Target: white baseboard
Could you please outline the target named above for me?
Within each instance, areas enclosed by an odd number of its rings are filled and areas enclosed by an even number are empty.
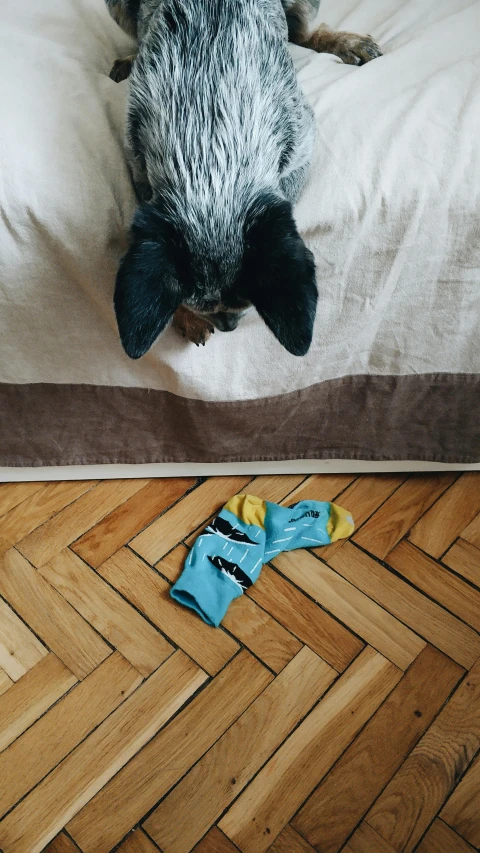
[[[469,465],[408,461],[386,462],[376,462],[349,460],[290,460],[277,462],[227,463],[169,463],[129,465],[102,465],[20,468],[0,467],[0,482],[79,480],[201,476],[225,476],[239,474],[325,474],[348,473],[356,474],[377,473],[464,471],[480,471],[480,462]]]

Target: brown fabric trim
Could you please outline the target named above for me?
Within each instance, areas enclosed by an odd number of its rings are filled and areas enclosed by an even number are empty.
[[[235,402],[209,402],[182,398],[167,392],[105,386],[40,384],[16,385],[0,384],[0,466],[55,466],[59,465],[263,461],[297,459],[413,460],[466,464],[480,461],[480,374],[426,374],[406,376],[351,376],[322,383],[297,392],[259,400]]]

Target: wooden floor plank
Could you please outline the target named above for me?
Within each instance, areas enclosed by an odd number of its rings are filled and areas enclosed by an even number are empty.
[[[146,746],[129,764],[114,777],[68,825],[68,829],[84,853],[107,853],[119,842],[236,720],[272,680],[272,675],[246,651],[242,651],[218,676],[199,693],[187,707]]]
[[[315,847],[323,853],[337,853],[359,823],[433,720],[464,673],[464,670],[431,646],[427,646],[413,663],[400,682],[306,803],[292,822],[294,827]]]
[[[37,638],[5,602],[0,598],[0,666],[11,680],[16,681],[44,657],[49,652]]]
[[[238,848],[235,847],[217,827],[213,827],[204,838],[194,849],[194,853],[238,853]]]
[[[442,819],[475,848],[480,848],[480,756],[478,756],[449,799],[441,813]]]
[[[157,631],[127,602],[77,556],[68,549],[38,570],[41,574],[80,614],[86,621],[127,659],[145,678],[162,664],[173,651],[173,646]]]
[[[304,500],[332,501],[338,496],[355,480],[355,476],[350,474],[336,474],[332,475],[313,475],[309,477],[284,499],[282,503],[289,506]]]
[[[300,806],[400,679],[402,672],[371,648],[366,648],[337,681],[324,698],[285,742],[226,813],[219,823],[220,829],[245,853],[262,853],[266,851]]]
[[[480,588],[480,550],[469,542],[459,539],[442,558],[442,562],[449,567],[479,588]]]
[[[8,784],[0,788],[0,818],[43,778],[114,710],[138,687],[142,679],[136,670],[118,653],[114,653],[59,701],[20,737],[0,754],[0,778],[8,780]]]
[[[417,848],[417,853],[474,853],[475,849],[457,834],[441,820],[436,819]]]
[[[467,675],[429,729],[407,758],[367,815],[366,820],[374,829],[398,851],[413,851],[429,825],[443,805],[480,747],[480,659]]]
[[[386,558],[387,563],[406,579],[419,589],[465,622],[480,633],[480,592],[474,589],[409,542],[404,539]]]
[[[65,600],[15,549],[11,549],[1,558],[0,575],[0,592],[43,641],[79,679],[83,678],[108,656],[111,650],[88,624]]]
[[[341,853],[396,853],[393,847],[382,838],[366,823],[362,822]]]
[[[390,612],[393,616],[405,623],[414,631],[466,668],[470,668],[480,655],[480,636],[474,631],[437,604],[424,596],[418,591],[386,569],[375,560],[352,544],[348,542],[345,547],[329,561],[332,567],[344,578],[354,584],[364,593]]]
[[[8,689],[0,698],[0,751],[5,749],[76,683],[77,679],[54,654],[49,654],[44,658],[22,678]]]
[[[271,684],[204,756],[152,814],[143,826],[164,853],[189,853],[255,774],[320,698],[336,677],[336,672],[310,650],[304,647]]]
[[[295,831],[291,825],[287,825],[282,831],[269,849],[269,853],[315,853],[314,848],[300,835]]]
[[[224,632],[206,625],[194,612],[176,603],[170,596],[170,584],[161,577],[128,549],[122,549],[98,569],[99,574],[123,595],[175,643],[179,646],[210,674],[215,675],[233,656],[239,649],[238,644]]]
[[[235,493],[240,492],[247,486],[252,478],[239,476],[227,478],[216,477],[209,479],[184,498],[181,502],[165,513],[145,530],[132,540],[131,545],[134,551],[152,565],[158,561],[189,534],[192,529],[196,528],[210,517],[212,513],[220,509]]]
[[[477,472],[467,472],[460,477],[440,498],[431,508],[415,525],[409,535],[410,541],[418,547],[433,557],[439,558],[480,511],[480,492]]]
[[[173,583],[179,578],[184,567],[185,561],[189,554],[190,549],[183,544],[177,546],[168,554],[155,564],[156,569],[169,580]]]
[[[149,481],[127,479],[101,482],[64,509],[53,518],[43,524],[19,542],[17,548],[33,565],[40,567],[50,560],[76,540],[87,530],[92,527],[113,510],[138,492]]]
[[[465,540],[474,546],[478,549],[480,549],[480,513],[478,513],[472,520],[469,524],[461,533],[461,538]]]
[[[71,545],[72,550],[93,567],[97,568],[132,538],[145,528],[196,484],[196,478],[166,478],[152,480],[124,503],[110,513]]]
[[[116,853],[158,853],[158,848],[148,837],[140,827],[130,834],[121,845],[117,848]]]
[[[59,482],[43,484],[41,488],[20,504],[16,506],[1,518],[0,529],[0,555],[6,551],[68,505],[90,490],[96,485],[96,481],[75,481],[71,482]]]
[[[0,669],[0,695],[6,692],[6,690],[13,685],[13,681],[7,674],[3,669]]]
[[[8,512],[16,506],[39,491],[43,487],[43,483],[39,482],[22,482],[18,483],[4,483],[0,484],[0,528],[1,526],[1,518]]]
[[[381,508],[354,536],[353,540],[376,557],[383,559],[409,530],[412,526],[430,507],[455,480],[456,474],[432,474],[430,475],[413,475],[385,502]]]
[[[332,614],[347,625],[366,642],[375,648],[396,665],[405,670],[425,646],[425,641],[419,637],[357,588],[312,555],[304,552],[290,552],[275,558],[274,565],[279,571],[317,601]],[[343,553],[344,548],[336,557]]]
[[[38,853],[102,787],[165,723],[204,682],[206,675],[179,650],[144,683],[0,822],[0,846],[4,853]]]
[[[299,651],[302,645],[299,641],[267,612],[260,607],[251,599],[244,595],[233,601],[222,622],[223,627],[276,673],[280,672]]]
[[[403,474],[391,475],[387,473],[361,476],[348,486],[336,499],[337,503],[354,514],[355,529],[358,530],[373,514],[407,479],[407,475]],[[346,540],[339,540],[325,547],[311,550],[326,560],[343,546]]]
[[[339,672],[343,672],[365,645],[353,634],[283,577],[266,565],[262,569],[260,577],[248,592],[249,596],[271,614],[328,663]]]
[[[307,479],[305,475],[261,475],[255,477],[248,485],[248,489],[243,490],[251,494],[274,503],[287,502],[287,504],[296,500],[294,496],[295,492]]]
[[[72,840],[66,834],[62,832],[48,844],[43,853],[78,853],[78,848]]]

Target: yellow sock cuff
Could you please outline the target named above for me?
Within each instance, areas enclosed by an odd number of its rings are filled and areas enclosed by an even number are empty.
[[[230,499],[225,506],[224,509],[230,512],[246,524],[259,526],[260,528],[265,529],[266,502],[258,497],[246,494],[239,494]]]
[[[330,517],[327,526],[327,532],[332,542],[348,538],[351,536],[355,528],[352,516],[348,511],[332,503],[330,510]]]

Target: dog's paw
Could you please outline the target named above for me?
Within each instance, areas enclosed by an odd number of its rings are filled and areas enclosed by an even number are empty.
[[[214,332],[214,328],[213,326],[202,321],[197,324],[192,324],[187,327],[187,331],[184,335],[185,338],[198,346],[204,346],[210,337]]]
[[[346,32],[338,32],[335,47],[335,54],[346,64],[360,66],[383,55],[379,47],[370,35],[364,36]]]
[[[122,82],[128,78],[131,72],[134,59],[134,56],[115,61],[109,75],[110,79],[118,83]]]
[[[180,307],[177,311],[174,317],[173,324],[176,329],[182,334],[185,339],[199,346],[204,346],[211,335],[214,331],[214,327],[207,321],[197,316],[187,309]]]
[[[328,53],[338,56],[346,64],[360,66],[382,55],[380,48],[369,34],[364,36],[348,32],[339,32],[332,30],[327,25],[323,25],[309,36],[305,46],[317,52]]]

